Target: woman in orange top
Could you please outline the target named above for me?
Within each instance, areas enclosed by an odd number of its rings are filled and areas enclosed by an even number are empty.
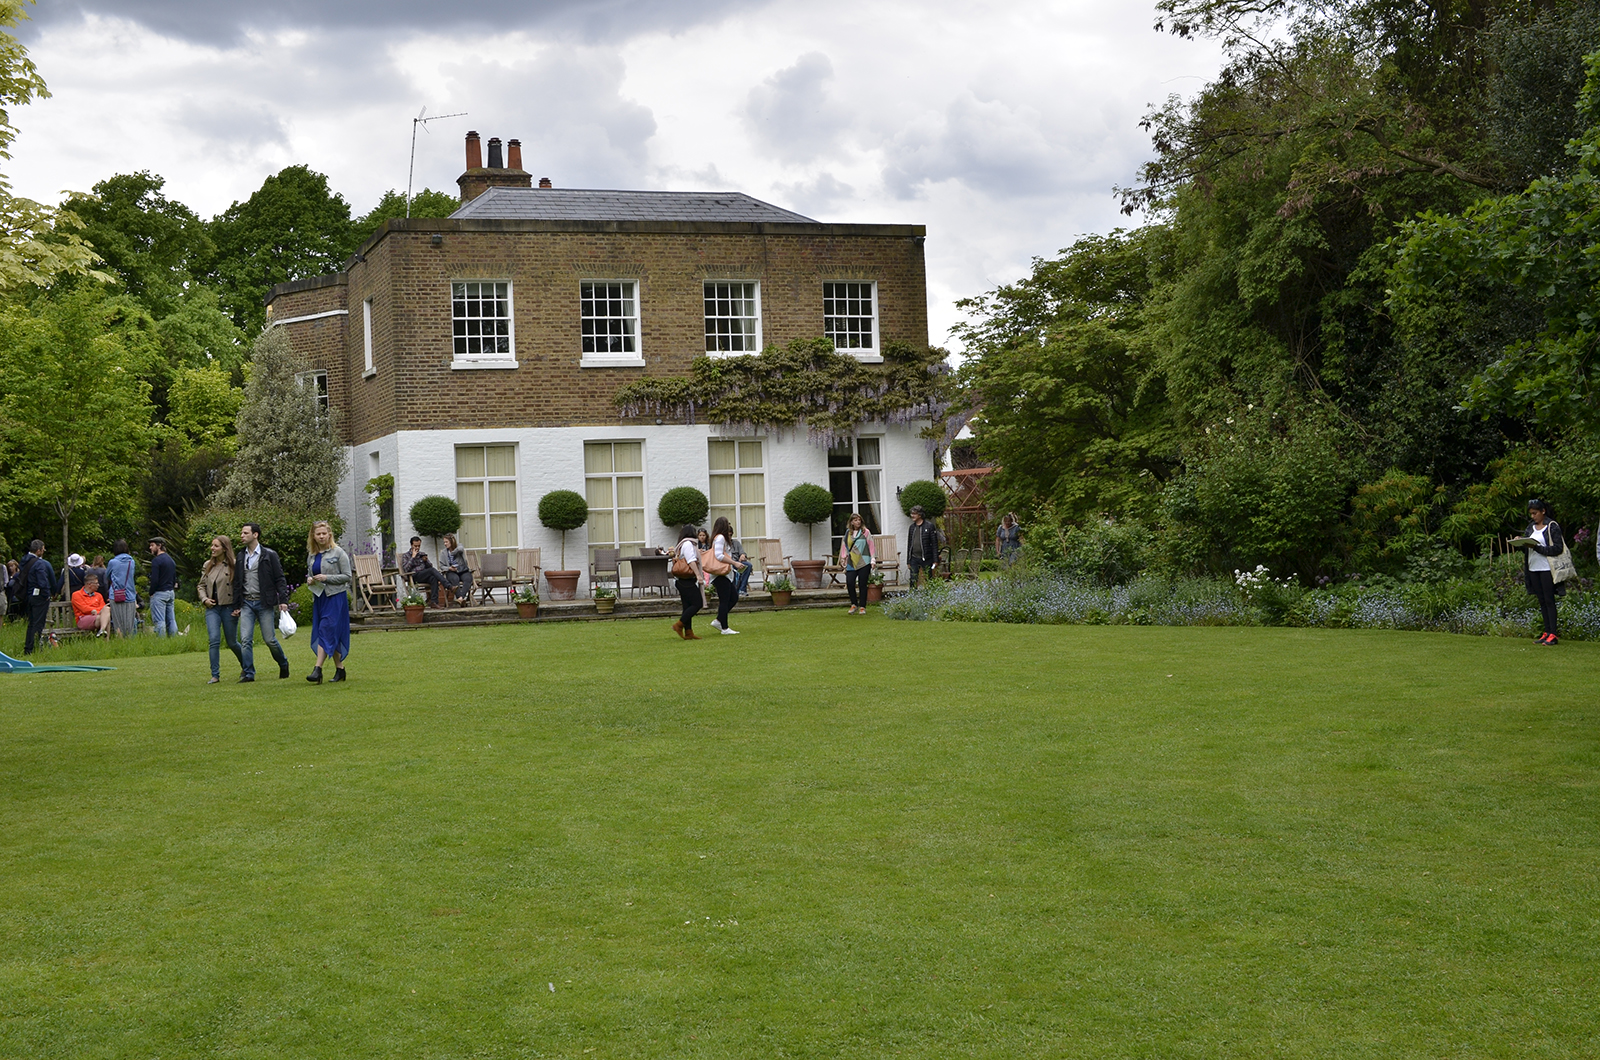
[[[104,598],[98,591],[98,576],[91,572],[86,575],[83,587],[71,595],[71,601],[78,629],[84,631],[96,630],[96,635],[103,637],[107,635],[110,623],[111,612]]]

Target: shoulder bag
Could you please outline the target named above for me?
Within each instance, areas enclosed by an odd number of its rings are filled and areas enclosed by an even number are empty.
[[[1576,577],[1577,573],[1569,548],[1564,545],[1562,553],[1550,559],[1552,583],[1561,584]]]
[[[719,559],[715,554],[714,548],[703,553],[700,560],[702,570],[708,575],[712,577],[727,575],[731,570],[731,565],[727,560]]]
[[[671,565],[671,573],[673,577],[683,579],[694,578],[694,569],[679,551],[675,556]]]

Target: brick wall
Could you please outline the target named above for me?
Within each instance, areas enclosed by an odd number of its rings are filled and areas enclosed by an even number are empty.
[[[330,398],[341,411],[346,441],[355,445],[399,431],[617,424],[612,397],[619,386],[647,376],[683,375],[704,351],[703,280],[716,278],[755,279],[761,284],[763,342],[777,345],[822,334],[822,284],[829,280],[874,280],[878,285],[880,339],[924,345],[929,341],[921,226],[391,220],[351,262],[347,273],[279,286],[268,299],[272,319],[281,320],[344,308],[349,314],[286,325],[296,348],[329,373]],[[512,284],[516,369],[452,370],[450,284],[462,280],[509,280]],[[643,368],[580,368],[579,282],[586,279],[632,279],[639,284]],[[374,374],[364,379],[363,301],[372,299]]]

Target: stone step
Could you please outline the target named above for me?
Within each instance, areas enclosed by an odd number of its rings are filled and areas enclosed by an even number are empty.
[[[568,601],[541,601],[536,620],[522,620],[514,605],[498,603],[460,608],[426,609],[421,625],[409,625],[402,611],[380,609],[376,612],[351,614],[352,632],[433,628],[453,628],[490,625],[625,619],[672,619],[679,615],[682,606],[676,597],[621,597],[610,615],[599,614],[591,597]],[[756,591],[739,599],[735,613],[743,612],[806,609],[831,609],[848,605],[848,595],[841,587],[817,590],[796,590],[786,608],[774,607],[769,593]],[[715,605],[711,607],[700,613],[704,617],[714,617]]]

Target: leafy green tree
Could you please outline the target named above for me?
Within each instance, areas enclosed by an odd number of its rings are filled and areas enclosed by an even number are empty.
[[[359,248],[388,220],[408,217],[405,194],[392,189],[386,192],[371,211],[354,222],[352,240],[353,246]],[[412,197],[409,216],[415,218],[447,218],[462,205],[457,195],[424,189]]]
[[[346,471],[344,449],[338,438],[334,414],[319,409],[315,392],[296,377],[310,367],[295,353],[281,328],[263,332],[254,343],[242,404],[236,419],[236,454],[225,484],[211,500],[215,508],[242,508],[259,503],[305,511],[333,510],[339,486]]]
[[[811,483],[801,483],[788,491],[784,498],[783,505],[785,516],[790,522],[806,525],[808,532],[808,559],[812,557],[812,532],[814,525],[829,519],[833,511],[833,497],[830,491],[819,485]]]
[[[1569,148],[1576,162],[1569,174],[1538,179],[1525,192],[1481,201],[1458,214],[1429,213],[1406,229],[1402,252],[1391,274],[1395,286],[1394,303],[1404,313],[1442,284],[1459,291],[1469,283],[1514,290],[1532,298],[1542,315],[1542,326],[1528,338],[1512,342],[1468,385],[1464,407],[1481,414],[1508,413],[1553,434],[1570,427],[1592,434],[1600,430],[1600,324],[1595,307],[1600,285],[1600,264],[1595,251],[1600,242],[1600,52],[1588,58],[1588,80],[1578,105],[1590,128]]]
[[[69,209],[57,209],[11,194],[9,182],[0,175],[0,290],[27,285],[43,286],[64,275],[90,276],[102,280],[109,277],[93,268],[99,260],[81,234],[82,221]],[[0,0],[0,91],[0,159],[11,160],[10,147],[19,132],[11,121],[11,109],[50,95],[43,78],[12,31],[29,15],[22,0]]]
[[[141,361],[150,355],[145,334],[120,302],[91,287],[38,300],[31,308],[9,308],[0,318],[0,375],[7,383],[0,395],[0,500],[15,505],[19,500],[47,504],[61,524],[63,556],[68,552],[73,518],[99,520],[127,517],[137,510],[139,496],[135,480],[146,450],[151,412]]]
[[[84,222],[81,233],[104,261],[103,269],[115,276],[123,290],[159,319],[173,312],[195,276],[203,274],[214,249],[204,223],[189,207],[163,196],[164,178],[145,171],[132,174],[118,174],[94,184],[91,195],[70,195],[64,204]]]
[[[541,524],[547,528],[562,532],[562,541],[560,558],[561,566],[565,569],[564,552],[566,532],[584,525],[588,518],[588,507],[586,499],[580,494],[571,490],[556,490],[546,493],[539,501],[538,514]]]
[[[237,445],[236,420],[244,399],[243,389],[233,386],[227,373],[220,364],[212,363],[201,367],[179,369],[170,391],[170,409],[166,421],[168,426],[182,435],[188,446],[194,448],[216,448],[230,455]]]
[[[354,231],[349,205],[341,196],[330,191],[326,177],[302,165],[288,167],[271,176],[245,202],[236,202],[211,222],[210,233],[217,249],[213,275],[219,288],[222,306],[246,333],[258,332],[265,320],[264,299],[269,289],[276,284],[338,271],[353,250]]]
[[[687,524],[699,525],[709,513],[709,500],[704,493],[693,487],[681,486],[666,490],[658,505],[658,517],[665,526],[677,528]]]

